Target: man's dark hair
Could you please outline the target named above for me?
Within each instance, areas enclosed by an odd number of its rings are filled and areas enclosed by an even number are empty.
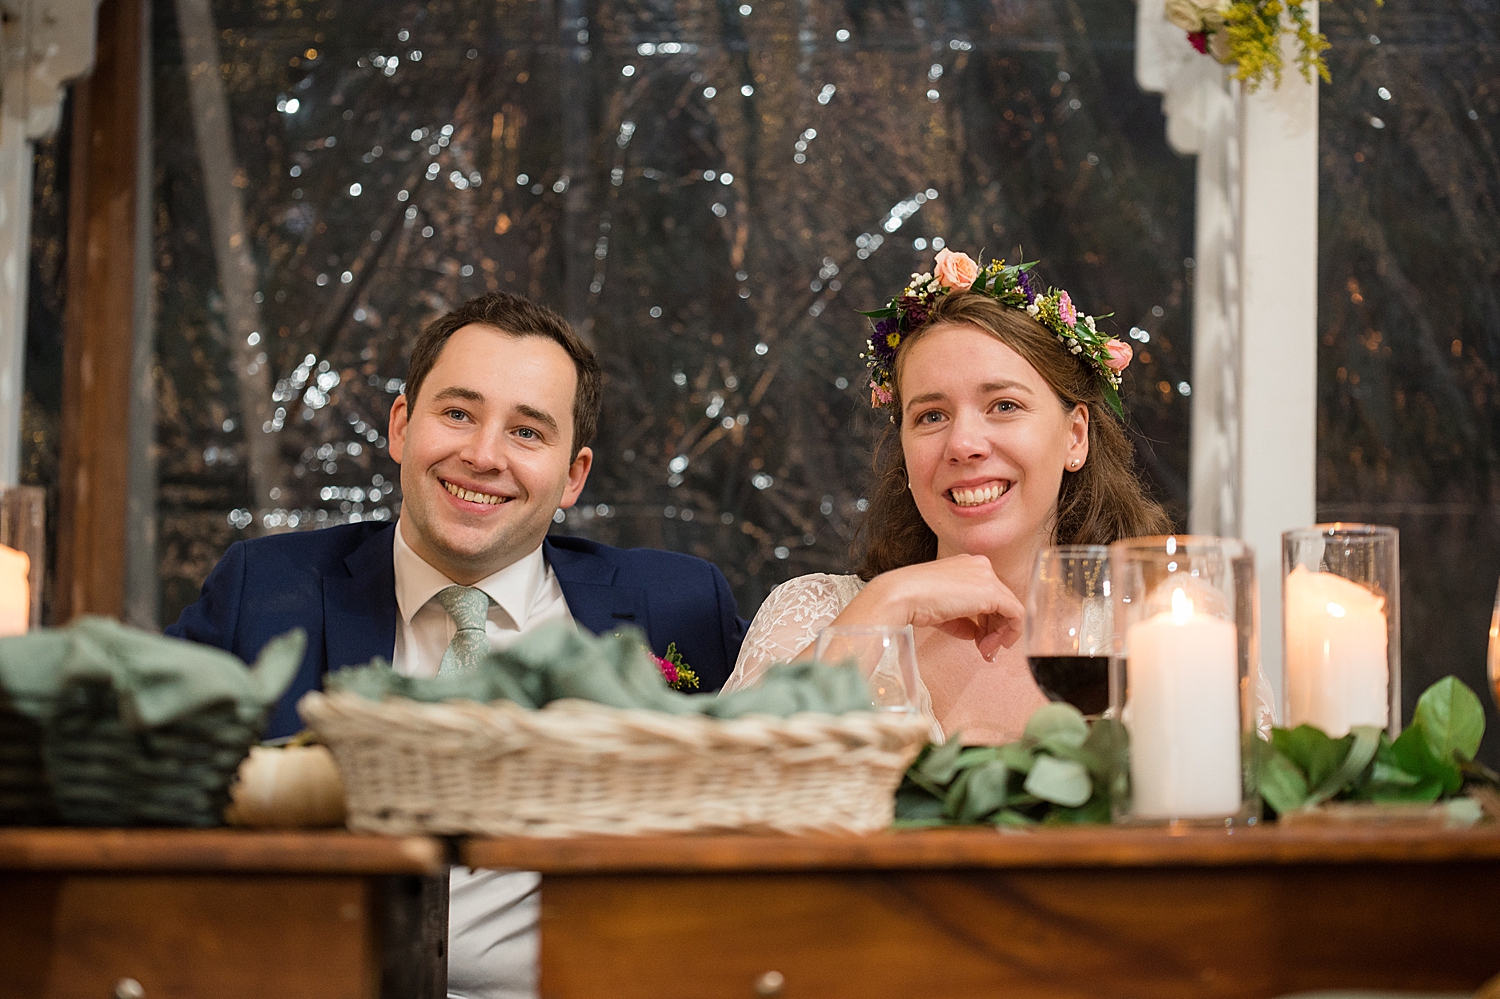
[[[580,450],[593,439],[602,405],[602,373],[596,354],[578,336],[564,318],[552,310],[515,295],[498,292],[473,298],[429,324],[421,334],[412,349],[405,389],[408,407],[414,406],[421,386],[451,336],[466,325],[475,324],[487,326],[514,337],[542,337],[558,343],[574,362],[577,380],[573,409],[573,436],[571,457],[576,458]]]

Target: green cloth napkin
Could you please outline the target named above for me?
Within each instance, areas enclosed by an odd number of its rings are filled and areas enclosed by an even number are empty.
[[[135,729],[156,728],[216,703],[232,703],[241,722],[257,722],[291,682],[300,664],[307,640],[300,628],[266,644],[251,671],[233,654],[211,647],[134,629],[107,618],[86,616],[63,628],[39,630],[0,640],[0,690],[8,694],[16,709],[39,721],[47,719],[60,692],[79,682],[108,682],[118,697],[122,722]]]
[[[773,666],[758,686],[720,696],[684,694],[670,689],[639,634],[629,629],[598,637],[560,621],[532,631],[507,648],[490,652],[475,672],[460,676],[427,678],[401,676],[382,660],[329,675],[326,685],[331,690],[348,691],[375,701],[395,695],[429,703],[459,698],[481,702],[508,700],[533,710],[561,698],[579,698],[623,709],[649,709],[675,714],[698,714],[724,719],[759,713],[782,717],[805,711],[832,714],[870,710],[873,699],[859,670],[851,665],[830,666],[812,662]]]

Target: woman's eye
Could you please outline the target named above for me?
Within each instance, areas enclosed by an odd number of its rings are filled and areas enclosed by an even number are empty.
[[[928,411],[920,414],[916,422],[926,424],[933,424],[939,422],[942,418],[941,412],[937,411]]]
[[[1002,412],[1011,412],[1015,411],[1019,408],[1015,402],[1010,400],[1001,400],[996,402],[993,408],[997,411]]]

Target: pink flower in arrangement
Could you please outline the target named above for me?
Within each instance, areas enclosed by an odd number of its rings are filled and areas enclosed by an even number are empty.
[[[1209,49],[1207,32],[1202,30],[1187,33],[1187,38],[1197,52],[1201,54],[1207,54]]]
[[[673,663],[666,659],[652,654],[652,657],[662,674],[669,684],[674,684],[678,682],[678,672],[677,668]]]
[[[972,286],[978,275],[979,269],[978,264],[966,254],[954,252],[945,248],[937,253],[933,275],[941,286],[955,290],[966,290]]]
[[[881,385],[872,381],[871,384],[871,392],[872,406],[878,407],[890,404],[893,400],[891,393]]]
[[[1064,323],[1070,328],[1076,326],[1077,318],[1077,311],[1066,291],[1062,291],[1059,296],[1058,306],[1059,314]]]
[[[1105,363],[1110,369],[1116,372],[1122,372],[1130,363],[1133,357],[1133,350],[1130,345],[1116,338],[1112,338],[1104,345],[1109,355]]]

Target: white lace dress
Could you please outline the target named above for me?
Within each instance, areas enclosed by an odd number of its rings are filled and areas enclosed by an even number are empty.
[[[757,612],[744,639],[734,670],[722,689],[725,693],[755,685],[772,664],[790,662],[815,642],[819,633],[833,621],[866,585],[858,576],[814,573],[789,580],[773,589]],[[942,742],[942,729],[934,717],[930,695],[919,674],[915,701],[917,710],[932,722],[934,740]]]

